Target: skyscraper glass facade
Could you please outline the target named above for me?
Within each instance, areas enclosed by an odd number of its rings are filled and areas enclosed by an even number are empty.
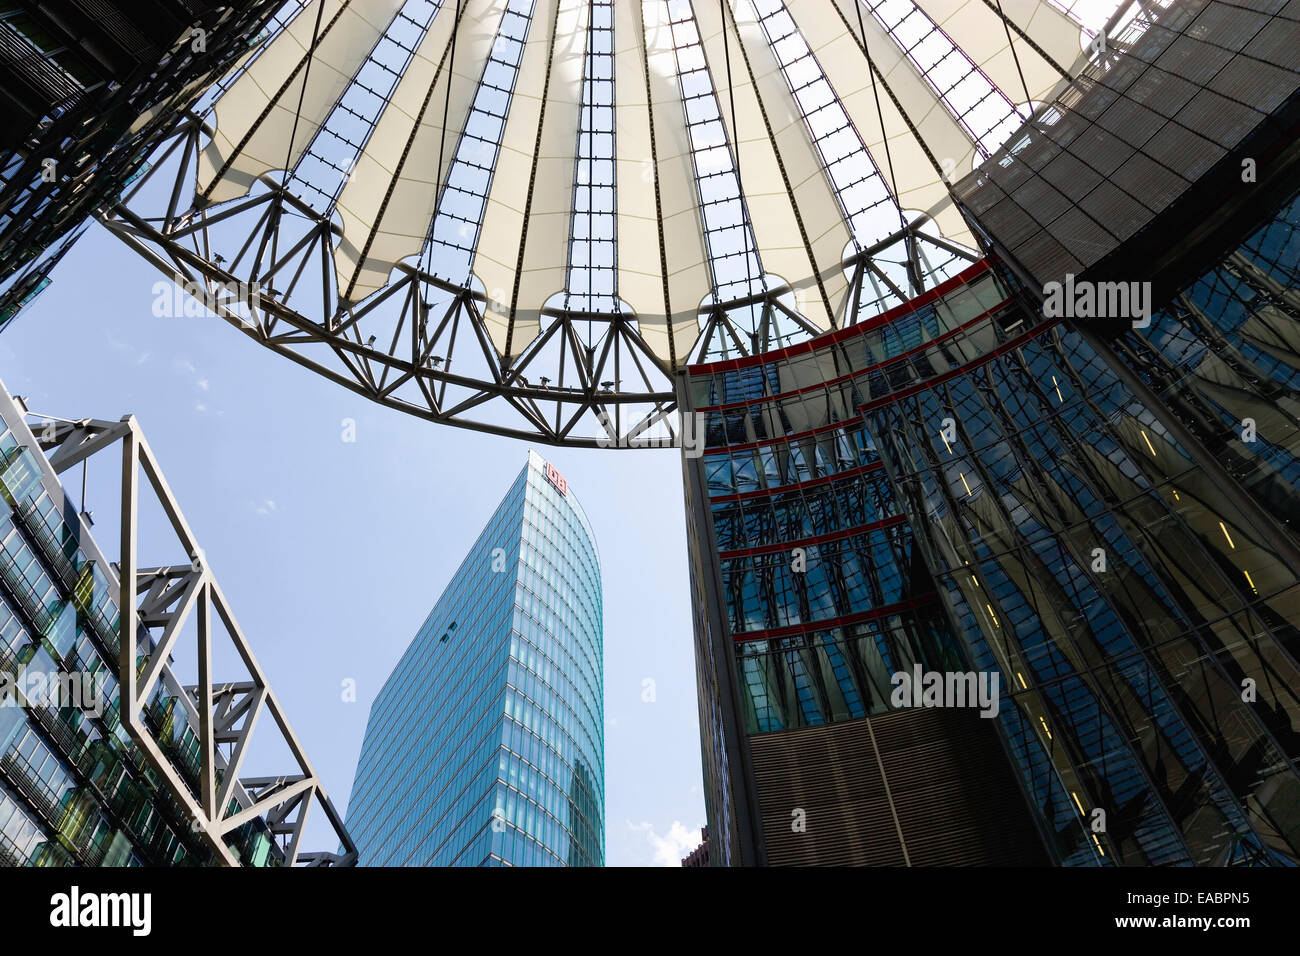
[[[1271,723],[1288,728],[1300,674],[1281,651],[1296,619],[1294,568],[1268,542],[1256,520],[1223,494],[1153,408],[1127,388],[1105,356],[1074,329],[1047,321],[1028,327],[1035,314],[1013,303],[974,329],[991,339],[973,361],[943,363],[943,343],[913,355],[892,394],[868,401],[864,409],[912,513],[927,516],[926,550],[957,628],[974,649],[981,669],[997,668],[1015,706],[1003,709],[1002,724],[1062,862],[1220,863],[1295,857],[1298,849],[1279,829],[1291,797],[1265,796],[1296,785],[1295,771],[1275,745]],[[1106,812],[1106,832],[1080,834],[1080,825],[1098,807]],[[1245,703],[1240,683],[1246,677],[1271,689]],[[943,419],[956,425],[956,439],[944,442]]]
[[[590,524],[562,475],[532,452],[527,462],[373,703],[348,810],[348,828],[358,845],[361,865],[450,865],[601,866],[604,861],[603,614],[599,557]]]
[[[687,462],[687,493],[693,528],[691,571],[701,599],[697,609],[697,651],[700,667],[707,803],[711,840],[722,849],[718,863],[1039,863],[1041,843],[991,722],[969,714],[899,713],[891,706],[892,674],[913,671],[964,672],[973,668],[971,651],[951,624],[921,543],[926,516],[910,510],[863,405],[906,381],[896,372],[882,375],[889,358],[912,355],[928,339],[946,340],[955,356],[979,354],[953,337],[967,333],[1009,299],[1007,284],[982,262],[909,305],[856,327],[784,350],[779,357],[752,357],[692,367],[685,401],[705,418],[704,457]],[[809,813],[808,837],[792,839],[791,813]],[[943,845],[926,841],[938,829],[967,835]]]

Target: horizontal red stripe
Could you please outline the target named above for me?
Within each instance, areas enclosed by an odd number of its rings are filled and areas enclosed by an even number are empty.
[[[990,269],[990,262],[985,257],[957,275],[903,303],[867,321],[828,332],[815,338],[780,349],[754,355],[688,366],[689,375],[732,371],[767,363],[773,360],[801,355],[877,328],[942,296]]]
[[[826,543],[862,534],[867,534],[873,531],[903,523],[908,519],[903,515],[898,515],[878,521],[814,537],[764,545],[753,548],[719,552],[719,559],[724,560],[787,551],[796,547]]]
[[[773,640],[821,630],[847,626],[937,604],[939,600],[938,592],[906,601],[851,615],[788,626],[780,628],[733,634],[733,643],[746,643],[759,640]]]
[[[772,445],[785,444],[821,433],[838,429],[851,430],[863,428],[863,422],[857,417],[844,421],[830,423],[800,432],[732,445],[724,445],[706,446],[706,453],[726,451],[731,452],[750,450]]]
[[[1060,319],[1051,319],[1033,328],[1027,332],[982,355],[959,368],[951,370],[898,392],[864,404],[859,408],[859,412],[864,413],[926,390],[951,379],[967,374],[972,370],[1020,347],[1030,340],[1059,324]]]
[[[1004,309],[1016,296],[1012,296],[957,327],[885,360],[843,375],[791,391],[713,406],[702,406],[697,412],[722,411],[759,405],[821,389],[836,386],[846,381],[866,375],[933,347],[946,341]]]
[[[877,461],[857,468],[819,477],[802,482],[739,493],[710,497],[710,503],[725,503],[750,499],[765,496],[771,496],[813,487],[851,477],[883,468],[883,462]]]

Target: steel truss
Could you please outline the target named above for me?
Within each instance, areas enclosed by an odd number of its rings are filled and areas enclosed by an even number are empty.
[[[192,196],[196,157],[211,132],[191,113],[160,138],[155,164],[101,219],[108,229],[177,284],[201,297],[207,310],[271,350],[371,400],[432,421],[551,444],[584,447],[640,447],[647,432],[674,439],[681,434],[672,375],[690,362],[726,355],[756,354],[825,332],[799,314],[800,290],[787,285],[698,309],[700,333],[688,355],[677,352],[675,368],[652,352],[635,314],[544,308],[530,314],[540,322],[540,333],[521,353],[499,355],[488,333],[484,312],[494,307],[482,290],[453,283],[424,269],[425,256],[399,266],[388,286],[359,303],[339,298],[333,266],[340,225],[285,188],[272,174],[262,177],[250,195],[217,206],[181,209],[182,196]],[[852,279],[839,322],[847,325],[876,313],[884,295],[892,306],[912,299],[936,271],[926,255],[973,262],[979,254],[943,239],[922,218],[842,263]],[[147,194],[158,201],[149,215],[139,212]],[[881,268],[893,256],[896,268]]]
[[[177,503],[134,416],[116,422],[51,420],[37,435],[52,469],[59,474],[114,446],[121,444],[121,534],[119,563],[103,568],[112,584],[115,574],[119,592],[120,626],[119,686],[121,721],[150,764],[191,817],[193,830],[202,836],[217,861],[233,867],[241,862],[225,841],[236,829],[261,816],[284,854],[286,866],[355,866],[357,850],[283,711]],[[197,794],[145,724],[144,712],[179,649],[178,638],[192,614],[196,620],[198,684],[183,687],[179,702],[199,736],[199,784]],[[151,493],[163,510],[178,543],[192,559],[189,565],[138,566],[138,513],[142,494]],[[269,715],[295,762],[282,775],[241,777],[240,770],[262,716]],[[322,808],[343,851],[303,852],[300,843],[312,807]],[[223,629],[247,672],[247,680],[220,683],[213,677],[213,645]],[[138,480],[143,471],[147,488]]]

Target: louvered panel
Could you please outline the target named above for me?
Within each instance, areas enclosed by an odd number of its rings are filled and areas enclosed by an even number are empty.
[[[760,816],[770,865],[851,865],[902,866],[904,859],[865,722],[857,722],[769,734],[751,738]],[[795,809],[803,810],[807,830],[798,833],[792,827]]]
[[[880,719],[873,728],[912,865],[1046,865],[1047,859],[996,733],[994,720],[980,717],[975,710],[937,709],[903,712]],[[917,719],[895,719],[900,715]]]
[[[751,736],[749,742],[768,862],[773,865],[904,865],[903,842],[912,865],[1034,865],[1048,862],[992,723],[970,710],[918,709],[892,712],[864,720]],[[792,829],[793,810],[803,809],[808,829],[801,833]],[[882,763],[888,780],[888,794],[880,773]]]

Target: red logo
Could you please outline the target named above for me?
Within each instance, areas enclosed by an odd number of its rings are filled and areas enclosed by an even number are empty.
[[[563,494],[567,496],[567,481],[558,471],[553,464],[547,462],[545,468],[545,474],[549,481]]]

